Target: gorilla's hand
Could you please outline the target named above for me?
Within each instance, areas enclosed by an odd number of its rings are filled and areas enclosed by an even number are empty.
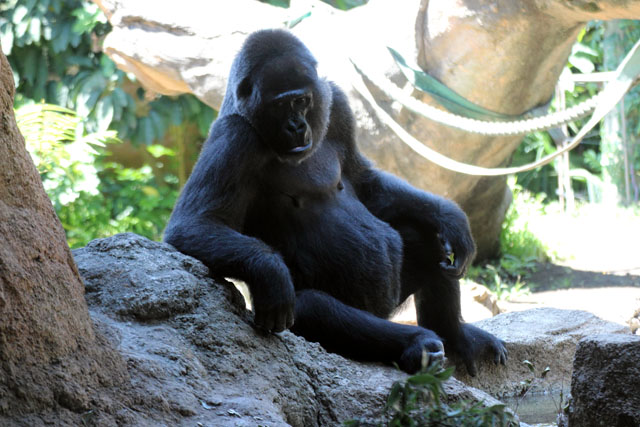
[[[410,344],[404,351],[399,362],[399,367],[404,371],[410,374],[417,372],[422,366],[423,354],[425,351],[428,357],[429,364],[437,360],[442,360],[444,357],[444,347],[440,338],[432,331],[424,329],[424,333],[416,335]]]
[[[443,222],[438,236],[441,250],[440,268],[446,275],[455,279],[459,279],[463,277],[475,253],[475,248],[469,224],[465,214],[458,207],[454,205],[449,213],[444,216],[449,221]]]
[[[280,332],[291,327],[294,321],[294,313],[295,293],[293,284],[288,271],[284,271],[269,278],[263,283],[251,287],[253,305],[255,316],[254,323],[258,328],[267,332]]]
[[[468,246],[463,245],[459,245],[457,249],[453,247],[450,239],[441,234],[439,236],[442,254],[441,257],[440,266],[442,270],[446,275],[455,279],[461,279],[465,274],[474,252],[473,250],[468,250]]]
[[[467,371],[471,376],[475,376],[477,373],[476,361],[483,357],[491,358],[496,365],[500,364],[505,365],[508,357],[508,353],[504,342],[491,334],[470,324],[462,324],[460,336],[456,343],[456,353],[460,356],[466,367]]]

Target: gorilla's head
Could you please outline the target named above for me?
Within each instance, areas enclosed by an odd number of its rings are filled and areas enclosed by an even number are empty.
[[[315,59],[304,45],[287,30],[263,30],[253,34],[247,39],[235,60],[230,74],[229,85],[220,115],[235,113],[240,114],[247,119],[266,144],[273,149],[279,159],[289,162],[300,162],[309,156],[324,138],[327,130],[331,101],[331,90],[327,81],[318,78]]]

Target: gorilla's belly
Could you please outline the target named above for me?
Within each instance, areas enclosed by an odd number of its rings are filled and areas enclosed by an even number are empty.
[[[266,242],[279,250],[291,272],[296,289],[312,288],[322,290],[352,306],[370,311],[382,317],[387,317],[399,301],[402,242],[400,235],[389,225],[373,216],[356,197],[345,190],[333,197],[316,200],[304,200],[296,202],[277,218],[271,229],[279,231],[262,237]]]

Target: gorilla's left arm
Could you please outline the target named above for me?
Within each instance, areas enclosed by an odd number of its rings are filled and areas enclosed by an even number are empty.
[[[430,235],[439,238],[442,250],[440,265],[444,272],[457,279],[463,276],[475,253],[475,248],[467,216],[455,202],[433,194],[417,189],[394,175],[373,168],[368,160],[356,152],[355,156],[359,158],[355,162],[358,166],[352,180],[356,193],[363,204],[377,217],[393,226],[397,224],[415,228],[426,237]],[[450,255],[453,254],[453,263]]]

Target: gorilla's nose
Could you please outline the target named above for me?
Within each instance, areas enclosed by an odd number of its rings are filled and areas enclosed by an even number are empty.
[[[286,126],[286,130],[292,135],[302,135],[305,133],[306,129],[306,125],[305,121],[289,119],[288,122]]]

